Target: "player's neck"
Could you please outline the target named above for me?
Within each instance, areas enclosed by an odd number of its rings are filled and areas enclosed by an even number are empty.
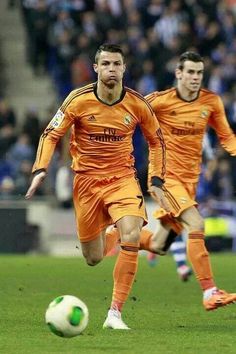
[[[191,101],[195,100],[198,96],[199,95],[199,91],[195,91],[193,92],[186,89],[182,87],[181,88],[178,84],[177,88],[179,97],[184,100],[187,101]]]
[[[97,95],[100,100],[108,104],[111,104],[119,100],[121,96],[123,88],[122,83],[115,86],[111,88],[105,85],[101,82],[98,82],[97,87]]]

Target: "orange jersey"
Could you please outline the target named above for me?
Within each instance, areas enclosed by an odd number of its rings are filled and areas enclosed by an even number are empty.
[[[57,143],[67,130],[71,128],[70,150],[72,158],[72,167],[74,171],[94,175],[113,175],[134,174],[134,164],[132,138],[136,125],[139,124],[148,142],[150,150],[149,158],[150,162],[150,174],[164,179],[165,169],[165,146],[160,129],[159,123],[156,119],[152,109],[145,99],[138,93],[128,88],[124,87],[122,94],[119,100],[111,105],[106,104],[99,99],[97,95],[97,88],[96,84],[90,84],[82,88],[72,91],[66,99],[41,136],[37,152],[37,156],[33,168],[33,172],[40,169],[47,169]]]
[[[149,94],[146,98],[151,105],[158,119],[166,145],[166,178],[176,178],[184,182],[197,182],[200,171],[202,156],[202,146],[203,136],[208,125],[212,127],[216,132],[222,146],[232,155],[236,155],[236,138],[228,124],[221,98],[217,95],[205,89],[200,89],[199,96],[194,100],[189,102],[181,99],[176,88],[172,88],[162,92],[156,92]]]

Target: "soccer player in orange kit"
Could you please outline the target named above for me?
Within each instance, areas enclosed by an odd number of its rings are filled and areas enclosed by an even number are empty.
[[[166,146],[166,177],[163,189],[171,208],[171,212],[166,212],[163,208],[159,208],[153,215],[161,221],[154,233],[144,228],[141,233],[140,248],[164,256],[177,235],[185,228],[188,232],[187,247],[187,253],[197,279],[203,292],[203,305],[206,310],[213,310],[236,301],[236,293],[228,293],[217,288],[214,280],[209,257],[204,240],[204,221],[197,208],[196,195],[196,190],[201,168],[203,137],[208,125],[215,130],[223,148],[232,155],[236,156],[236,138],[229,126],[221,98],[209,90],[201,88],[204,70],[204,60],[199,54],[192,52],[185,52],[180,56],[176,71],[177,86],[165,91],[152,93],[146,97],[157,117],[163,134]],[[114,237],[118,232],[115,228],[110,231],[110,235]],[[151,191],[152,196],[156,198]]]
[[[188,230],[187,253],[197,279],[203,291],[203,305],[206,310],[214,310],[220,307],[236,301],[236,293],[230,294],[217,288],[212,273],[209,256],[205,246],[204,237],[204,221],[197,208],[197,204],[195,200],[197,183],[199,178],[202,158],[202,143],[204,134],[208,125],[214,129],[223,148],[232,155],[236,156],[236,138],[229,126],[221,98],[209,90],[201,88],[204,70],[204,62],[199,54],[192,52],[185,52],[180,57],[176,72],[177,86],[165,91],[152,93],[146,97],[155,112],[162,130],[166,145],[166,176],[164,192],[171,206],[171,212],[167,213],[162,208],[156,211],[156,218],[160,218],[160,229],[150,239],[150,246],[154,251],[165,253],[176,235],[180,233],[183,226]]]
[[[72,91],[66,99],[41,136],[33,169],[33,179],[26,195],[26,199],[30,199],[46,176],[46,172],[56,145],[60,138],[71,128],[70,150],[72,158],[72,168],[75,173],[73,189],[73,195],[78,233],[81,244],[83,255],[89,265],[93,266],[100,262],[113,246],[113,240],[104,232],[109,224],[116,224],[120,235],[120,249],[114,269],[113,275],[114,283],[112,301],[110,309],[103,327],[117,329],[130,329],[122,320],[121,313],[122,307],[130,292],[137,270],[141,228],[146,222],[146,215],[144,201],[135,173],[134,164],[132,138],[136,125],[139,123],[149,145],[149,169],[151,184],[150,188],[160,205],[168,211],[169,207],[162,190],[165,172],[165,146],[159,125],[151,107],[140,94],[128,88],[123,86],[123,76],[125,71],[124,54],[118,45],[106,44],[99,47],[95,57],[94,69],[98,76],[97,82]]]

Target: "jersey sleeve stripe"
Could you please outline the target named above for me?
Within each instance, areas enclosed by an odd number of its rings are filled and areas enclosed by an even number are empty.
[[[152,114],[153,114],[153,110],[150,104],[149,103],[142,95],[135,91],[127,87],[125,87],[126,91],[130,93],[131,94],[132,94],[143,101],[149,109]]]
[[[34,165],[37,166],[38,161],[40,161],[42,153],[43,148],[44,140],[46,136],[42,135],[41,135],[39,143],[39,147],[37,153]]]
[[[160,176],[163,180],[166,173],[166,147],[162,133],[160,127],[157,131],[157,135],[160,141],[162,152],[163,159],[161,175],[162,176]]]
[[[158,96],[163,96],[170,93],[177,90],[176,89],[174,86],[173,88],[171,88],[167,90],[163,91],[159,91],[158,94]]]
[[[158,96],[158,95],[157,91],[156,93],[152,93],[146,96],[145,97],[149,104]]]
[[[78,90],[73,91],[71,95],[69,95],[60,108],[60,110],[64,113],[69,104],[77,97],[87,93],[89,93],[93,91],[93,84],[91,84],[81,89],[76,89]]]

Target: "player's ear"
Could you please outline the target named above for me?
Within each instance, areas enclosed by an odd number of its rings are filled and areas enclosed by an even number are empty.
[[[96,73],[98,72],[97,64],[93,64],[93,68]]]
[[[175,73],[176,78],[179,80],[181,80],[182,76],[182,71],[178,68],[176,68]]]
[[[123,73],[125,73],[126,69],[126,64],[124,64],[123,67]]]

